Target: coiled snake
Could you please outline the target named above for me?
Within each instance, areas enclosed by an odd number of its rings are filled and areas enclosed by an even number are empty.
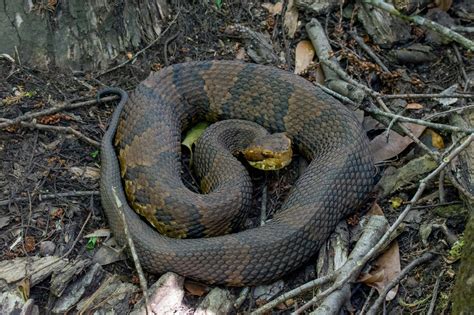
[[[365,199],[372,188],[374,168],[366,137],[358,121],[352,112],[303,78],[273,67],[230,61],[209,61],[177,64],[153,73],[137,87],[128,100],[125,93],[113,115],[101,146],[101,194],[102,204],[113,232],[121,244],[126,244],[119,208],[123,211],[142,265],[146,270],[156,273],[171,271],[204,282],[236,286],[256,284],[273,280],[295,269],[312,257],[333,230],[338,222]],[[125,189],[143,212],[165,216],[172,226],[176,220],[166,211],[166,206],[181,208],[187,205],[193,206],[204,227],[209,217],[201,212],[206,196],[190,193],[181,182],[180,144],[181,132],[188,128],[197,120],[205,119],[214,121],[232,118],[254,121],[273,132],[285,132],[304,156],[312,160],[305,172],[296,182],[281,210],[264,226],[218,237],[182,239],[172,238],[160,234],[140,217],[127,203]],[[125,178],[123,183],[119,164],[119,158]],[[216,199],[210,193],[211,207]],[[118,158],[113,144],[117,145]],[[103,93],[118,92],[113,89]],[[239,183],[226,182],[231,186]],[[210,164],[217,165],[215,160]]]

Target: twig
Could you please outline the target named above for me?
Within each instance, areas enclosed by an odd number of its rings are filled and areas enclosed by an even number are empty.
[[[402,131],[420,147],[432,157],[436,160],[438,160],[439,154],[439,153],[432,150],[415,136],[410,129],[409,129],[403,124],[399,123],[398,125]],[[374,94],[372,94],[376,101],[385,112],[386,113],[393,114],[385,103],[378,95]],[[372,109],[376,110],[380,110],[375,107]]]
[[[91,145],[95,147],[100,148],[100,143],[86,136],[80,132],[71,127],[54,126],[36,123],[36,122],[29,123],[27,122],[22,121],[18,124],[23,127],[27,127],[32,129],[36,129],[46,131],[52,131],[72,134]],[[0,119],[1,121],[5,121],[5,119]]]
[[[412,99],[429,98],[474,98],[474,94],[460,93],[456,93],[444,94],[439,93],[435,94],[390,94],[380,95],[381,98],[388,99],[403,99],[408,98]]]
[[[317,82],[314,82],[314,84],[320,88],[328,94],[340,100],[345,103],[349,104],[354,107],[352,108],[355,109],[356,109],[360,107],[360,104],[358,104],[347,97],[342,95],[337,92],[332,90],[325,86]]]
[[[61,260],[62,259],[68,256],[72,251],[79,240],[88,222],[91,217],[93,211],[90,209],[89,213],[81,228],[81,229],[78,234],[73,243],[67,252],[61,256]]]
[[[420,257],[414,260],[403,269],[398,276],[394,278],[391,282],[386,285],[384,289],[371,307],[366,314],[369,315],[375,315],[377,311],[380,306],[384,301],[386,296],[390,290],[394,287],[412,270],[417,266],[426,262],[432,259],[437,255],[431,252],[427,252]]]
[[[442,35],[450,39],[455,41],[463,46],[467,49],[474,51],[474,42],[442,25],[430,20],[417,15],[408,16],[404,15],[397,10],[394,6],[390,4],[380,0],[363,0],[364,3],[372,5],[376,7],[400,18],[407,21],[412,22],[425,27]]]
[[[442,270],[438,276],[433,290],[433,294],[429,309],[427,313],[427,315],[429,315],[433,314],[436,304],[437,297],[441,280],[444,274],[444,270]]]
[[[302,285],[280,296],[274,300],[253,311],[251,314],[252,315],[262,314],[270,310],[279,304],[284,302],[289,299],[299,295],[309,290],[322,285],[331,281],[336,278],[336,271],[323,277],[313,280]]]
[[[137,271],[139,278],[140,285],[142,290],[145,303],[146,314],[153,314],[151,311],[148,296],[147,280],[146,279],[135,248],[134,242],[130,236],[128,225],[123,209],[123,205],[118,196],[116,191],[116,187],[112,187],[112,192],[114,196],[114,201],[120,214],[124,229],[124,233],[125,233],[129,249]]]
[[[385,112],[375,108],[370,108],[366,107],[364,110],[371,113],[388,117],[392,118],[396,118],[401,121],[408,122],[425,126],[430,127],[436,129],[448,131],[457,132],[474,133],[474,128],[465,128],[461,127],[429,122],[424,120],[416,119],[411,118],[398,115],[391,113]]]
[[[100,100],[95,99],[87,101],[76,103],[71,103],[73,104],[68,103],[50,108],[41,111],[35,112],[29,112],[23,115],[17,117],[13,119],[9,119],[1,123],[0,124],[0,129],[1,129],[17,124],[22,121],[29,120],[38,117],[48,115],[67,110],[75,109],[81,107],[88,106],[96,104],[110,101],[119,99],[119,96],[109,96],[103,98]]]
[[[42,194],[38,195],[38,198],[41,202],[41,200],[58,198],[69,197],[77,197],[95,195],[100,195],[99,191],[78,191],[74,192],[57,193],[53,194]],[[14,198],[0,201],[0,206],[4,206],[8,205],[12,202],[24,201],[28,201],[28,197],[17,197],[19,198]]]
[[[361,103],[365,96],[364,91],[359,88],[357,84],[350,82],[340,75],[340,73],[345,73],[337,63],[325,32],[318,20],[313,18],[310,22],[306,24],[306,30],[318,57],[322,64],[322,68],[326,78],[326,85],[331,89],[351,99],[357,103]],[[328,63],[332,65],[328,67]],[[345,79],[345,82],[341,79]]]
[[[446,198],[446,194],[444,186],[445,174],[445,170],[443,170],[440,172],[439,179],[438,187],[439,193],[439,202],[441,203],[445,203]]]
[[[474,105],[466,105],[468,106],[459,107],[444,111],[429,115],[429,116],[424,117],[424,120],[431,120],[438,117],[443,117],[455,112],[459,113],[467,109],[470,109],[474,107]]]
[[[351,36],[364,51],[381,67],[384,72],[390,72],[390,71],[381,60],[364,41],[355,31],[348,31]]]
[[[120,64],[107,70],[103,72],[98,74],[95,78],[97,79],[101,76],[116,70],[122,67],[131,62],[136,60],[137,57],[143,53],[148,49],[155,44],[169,31],[171,27],[176,21],[180,13],[180,11],[178,11],[175,17],[169,24],[166,29],[151,42],[145,47],[136,53],[132,58],[128,59]]]
[[[372,287],[361,310],[360,311],[359,315],[361,315],[365,313],[365,309],[367,308],[372,297],[375,291],[376,290]]]
[[[300,314],[307,309],[323,299],[324,299],[337,290],[338,290],[344,286],[349,282],[354,282],[365,264],[361,264],[360,261],[364,259],[383,234],[386,229],[388,224],[385,216],[371,215],[367,224],[364,228],[364,232],[356,244],[349,257],[348,262],[341,267],[337,272],[337,277],[335,283],[329,288],[315,296],[308,302],[295,311],[294,314]],[[385,248],[382,245],[380,249]]]

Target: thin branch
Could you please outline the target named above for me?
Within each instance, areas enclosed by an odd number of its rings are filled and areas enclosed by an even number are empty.
[[[68,103],[50,108],[41,111],[35,112],[29,112],[23,115],[17,117],[13,119],[8,119],[0,123],[0,129],[2,129],[19,123],[19,122],[28,120],[42,116],[48,115],[67,110],[75,109],[81,107],[93,105],[119,99],[119,96],[109,96],[103,98],[99,100],[95,99],[87,101],[76,103]]]
[[[417,266],[426,262],[433,259],[437,255],[431,252],[427,252],[421,256],[411,262],[400,272],[398,276],[394,278],[391,282],[386,285],[384,289],[371,307],[366,314],[369,315],[375,315],[377,311],[380,306],[384,301],[386,296],[390,290],[394,287],[405,277]]]
[[[467,109],[470,109],[474,107],[474,103],[473,105],[469,105],[461,107],[459,107],[444,111],[429,115],[425,117],[424,116],[424,120],[431,120],[438,117],[443,117],[448,115],[454,112],[458,113],[458,114],[462,112]]]
[[[427,313],[427,315],[429,315],[433,314],[434,310],[435,310],[436,302],[440,285],[441,280],[444,274],[444,270],[442,270],[438,276],[433,290],[433,294],[429,309]]]
[[[415,119],[386,112],[380,110],[375,108],[370,108],[366,107],[364,110],[371,113],[397,119],[401,121],[408,122],[425,126],[436,129],[448,131],[457,132],[474,133],[474,128],[466,128],[455,126],[448,125],[444,124],[434,123],[419,119]]]
[[[348,31],[351,36],[364,51],[381,67],[384,72],[390,72],[390,71],[381,60],[364,41],[355,31]]]
[[[99,191],[77,191],[75,192],[56,193],[54,194],[42,194],[38,195],[38,199],[41,201],[42,200],[59,198],[72,197],[80,197],[93,195],[97,196],[100,194]],[[12,202],[27,201],[28,201],[28,197],[17,197],[19,198],[14,198],[0,201],[0,206],[5,206],[11,204]]]
[[[121,218],[129,249],[137,271],[139,278],[140,285],[142,290],[145,303],[146,314],[153,314],[151,311],[149,302],[148,297],[148,287],[146,279],[141,265],[138,256],[133,239],[131,238],[128,225],[123,209],[123,205],[121,201],[116,192],[116,187],[112,187],[112,192],[114,197],[114,201],[118,210]]]
[[[429,98],[474,98],[474,94],[460,93],[454,93],[446,94],[437,93],[433,94],[390,94],[380,95],[381,98],[388,99],[404,99],[408,98],[412,99]]]
[[[467,49],[474,51],[474,42],[442,25],[430,20],[417,15],[408,16],[404,15],[397,10],[394,6],[390,4],[380,0],[364,0],[363,2],[367,4],[372,5],[404,20],[423,26],[444,36],[450,39],[455,41],[460,44]]]
[[[251,314],[252,315],[262,314],[270,310],[275,307],[279,304],[284,302],[289,299],[297,296],[313,288],[318,287],[335,279],[336,277],[336,272],[333,272],[325,276],[314,280],[313,280],[302,285],[280,296],[274,300],[253,311]]]
[[[86,136],[77,130],[71,127],[55,126],[48,125],[36,123],[35,122],[31,123],[22,121],[19,124],[20,126],[35,129],[46,131],[50,131],[57,132],[73,134],[74,135],[78,138],[95,147],[100,148],[100,143]],[[5,119],[0,119],[1,121],[5,121]]]

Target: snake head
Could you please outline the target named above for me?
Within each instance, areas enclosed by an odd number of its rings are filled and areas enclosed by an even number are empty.
[[[241,152],[252,167],[262,170],[278,170],[283,168],[290,164],[292,156],[291,140],[283,133],[277,133],[257,138],[246,148]]]

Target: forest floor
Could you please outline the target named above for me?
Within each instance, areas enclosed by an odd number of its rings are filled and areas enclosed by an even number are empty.
[[[293,72],[296,64],[302,76],[315,83],[324,83],[321,64],[308,47],[308,34],[304,26],[317,15],[300,8],[287,25],[295,28],[294,35],[284,27],[289,8],[248,1],[218,1],[205,4],[182,4],[173,10],[174,17],[167,22],[168,31],[154,44],[133,60],[112,71],[82,72],[41,71],[0,58],[0,125],[11,119],[59,105],[91,101],[91,105],[40,116],[21,124],[9,124],[0,131],[0,255],[4,261],[29,257],[55,257],[84,263],[69,280],[73,283],[91,268],[92,262],[113,259],[102,265],[104,273],[117,275],[121,281],[138,286],[139,278],[132,262],[98,255],[111,233],[100,203],[99,188],[100,154],[98,147],[114,108],[115,102],[95,103],[97,91],[110,85],[130,91],[152,71],[156,71],[168,65],[186,61],[224,59],[263,62]],[[403,24],[397,32],[405,36],[384,45],[377,45],[357,18],[357,5],[349,4],[343,8],[331,7],[331,14],[318,15],[334,51],[332,55],[349,76],[372,91],[385,95],[412,94],[381,98],[392,112],[416,119],[454,125],[453,116],[468,112],[473,100],[465,81],[473,77],[472,53],[453,43],[446,43],[434,33],[414,24]],[[370,305],[397,273],[425,253],[434,251],[436,256],[411,270],[400,282],[390,301],[383,303],[384,314],[426,314],[434,300],[433,314],[451,314],[450,298],[459,262],[459,247],[468,214],[461,198],[462,192],[451,180],[452,169],[447,169],[428,183],[423,193],[402,221],[404,228],[385,260],[371,261],[371,267],[351,286],[350,299],[343,312],[358,314]],[[419,188],[420,181],[436,168],[445,156],[461,143],[456,137],[459,133],[415,124],[409,126],[418,144],[407,136],[400,136],[394,130],[399,121],[392,121],[390,129],[359,108],[358,114],[368,135],[377,163],[379,185],[366,205],[346,221],[350,234],[349,249],[357,242],[366,210],[376,208],[382,210],[390,225],[395,222]],[[302,159],[297,158],[287,170],[266,175],[252,170],[255,183],[255,214],[250,218],[249,225],[259,221],[259,207],[265,199],[268,216],[277,210],[304,165]],[[249,313],[276,296],[317,278],[316,258],[272,286],[250,289],[234,313]],[[59,308],[57,296],[52,298],[51,273],[22,285],[19,290],[43,310]],[[212,287],[186,280],[182,312],[191,314]],[[279,304],[273,311],[282,314],[292,313],[319,293],[315,288]],[[459,23],[465,23],[467,19],[456,14],[457,6],[446,11],[434,12]],[[255,41],[256,34],[270,44],[270,53],[263,51]],[[127,301],[129,309],[141,298],[141,291],[136,289]],[[96,290],[89,287],[81,298],[64,309],[72,309]],[[72,127],[77,135],[49,127]],[[365,51],[351,34],[356,34],[369,48]],[[466,94],[456,97],[436,97],[439,93]],[[149,285],[155,283],[159,276],[146,274]],[[236,297],[241,295],[242,288],[231,288],[230,293]],[[380,57],[379,63],[373,60],[368,51]],[[418,94],[435,94],[435,97],[422,97]],[[128,60],[125,55],[116,65]],[[364,102],[374,102],[373,98],[367,97]],[[90,139],[78,138],[77,132]]]

